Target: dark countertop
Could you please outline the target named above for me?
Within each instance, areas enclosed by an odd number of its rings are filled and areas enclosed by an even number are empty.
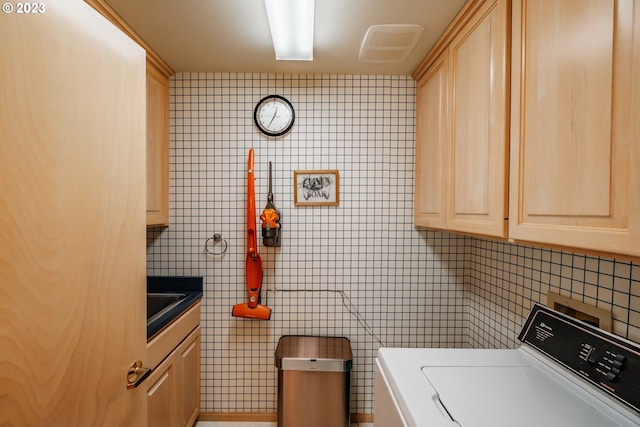
[[[203,277],[174,276],[147,276],[147,293],[181,293],[186,294],[185,298],[180,300],[178,304],[158,318],[147,324],[147,338],[148,340],[155,335],[190,307],[202,298],[203,294]]]

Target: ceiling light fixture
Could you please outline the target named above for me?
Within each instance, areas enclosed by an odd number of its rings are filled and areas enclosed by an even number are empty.
[[[309,61],[313,60],[313,45],[315,0],[265,0],[265,4],[267,12],[274,48],[277,60],[304,60]]]

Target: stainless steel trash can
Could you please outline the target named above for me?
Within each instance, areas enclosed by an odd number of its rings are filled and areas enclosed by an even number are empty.
[[[350,373],[352,365],[352,353],[349,339],[342,337],[289,336],[282,336],[278,343],[275,354],[275,365],[278,369],[278,427],[350,427]]]

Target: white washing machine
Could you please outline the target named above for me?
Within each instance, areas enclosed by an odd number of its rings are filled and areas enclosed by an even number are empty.
[[[536,305],[529,316],[519,337],[522,344],[518,349],[507,350],[457,349],[414,349],[380,348],[376,362],[374,425],[380,427],[574,427],[640,426],[640,346],[543,306]]]

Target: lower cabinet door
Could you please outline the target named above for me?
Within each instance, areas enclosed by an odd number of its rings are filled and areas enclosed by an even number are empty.
[[[201,345],[200,328],[196,328],[180,346],[176,355],[180,370],[180,394],[181,407],[179,425],[182,427],[190,427],[194,425],[199,414],[200,402],[200,351]]]
[[[157,367],[147,380],[149,387],[147,393],[147,411],[148,427],[177,427],[175,405],[176,407],[176,372],[174,362],[174,357],[170,356]]]
[[[148,427],[191,427],[195,425],[199,413],[200,403],[200,356],[201,342],[199,325],[158,365],[146,381],[148,385],[147,394]]]

